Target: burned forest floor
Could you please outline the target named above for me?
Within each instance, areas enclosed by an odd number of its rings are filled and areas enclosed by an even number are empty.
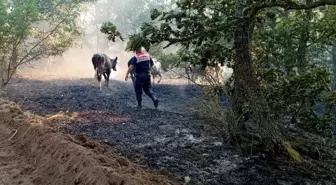
[[[195,85],[161,83],[153,85],[153,89],[160,101],[159,108],[155,109],[149,98],[144,95],[143,99],[144,105],[142,110],[136,109],[135,94],[131,83],[113,80],[110,81],[110,89],[104,88],[100,90],[93,78],[86,79],[65,79],[47,80],[13,79],[12,83],[7,86],[3,93],[5,98],[16,103],[24,110],[43,117],[49,121],[48,126],[55,129],[61,134],[69,134],[70,136],[89,139],[112,150],[141,168],[162,175],[171,180],[177,179],[178,183],[184,183],[183,178],[187,176],[191,178],[190,184],[196,185],[249,184],[318,184],[322,182],[326,184],[335,184],[331,174],[314,171],[314,166],[300,165],[290,162],[270,161],[259,156],[242,156],[235,146],[229,144],[219,136],[209,131],[204,121],[189,114],[186,105],[193,98],[201,95],[201,90]],[[164,184],[162,180],[159,184]]]

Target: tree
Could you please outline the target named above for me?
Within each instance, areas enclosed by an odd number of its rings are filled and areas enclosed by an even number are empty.
[[[258,19],[257,15],[261,12],[276,8],[280,8],[286,11],[295,10],[307,10],[308,14],[311,9],[327,5],[336,5],[336,0],[323,0],[317,1],[307,4],[288,0],[266,1],[244,1],[240,0],[232,1],[196,1],[186,0],[175,3],[178,8],[174,11],[162,12],[155,10],[151,13],[152,20],[159,20],[163,22],[159,26],[151,24],[144,24],[142,28],[142,36],[149,39],[152,44],[166,41],[170,43],[167,46],[177,43],[189,49],[199,56],[200,60],[193,62],[209,65],[218,62],[227,62],[234,59],[234,83],[233,108],[239,124],[237,127],[242,127],[244,120],[251,119],[256,125],[258,132],[267,144],[278,143],[282,143],[280,126],[272,117],[266,100],[261,89],[256,73],[251,53],[252,36]],[[302,41],[302,50],[305,50],[306,41]],[[300,51],[297,53],[304,54],[305,52]],[[229,54],[234,50],[234,55]]]
[[[336,4],[336,1],[317,1],[313,3],[306,4],[302,4],[292,1],[281,1],[257,3],[249,3],[249,5],[244,7],[242,0],[236,0],[236,16],[241,18],[240,23],[241,24],[236,27],[235,38],[236,60],[235,61],[234,73],[235,89],[234,87],[235,95],[234,100],[237,107],[235,111],[236,113],[241,111],[244,103],[251,102],[251,106],[257,111],[253,113],[255,117],[255,121],[259,122],[261,130],[265,132],[262,136],[269,136],[265,138],[273,138],[277,142],[281,141],[279,135],[280,133],[277,129],[278,125],[272,123],[273,121],[268,111],[267,104],[263,97],[260,88],[253,70],[253,66],[250,52],[251,38],[254,28],[253,22],[258,12],[266,8],[279,7],[283,8],[286,10],[307,10],[308,19],[311,19],[310,12],[309,10],[320,6]],[[305,54],[308,38],[307,33],[303,33],[304,38],[298,51],[300,55]]]
[[[140,27],[142,23],[150,21],[150,10],[154,8],[161,9],[165,9],[169,8],[171,4],[171,0],[158,1],[154,0],[126,0],[122,1],[116,0],[110,0],[112,1],[107,1],[105,6],[110,7],[107,11],[104,7],[102,10],[106,12],[106,11],[110,12],[108,19],[112,22],[117,26],[119,31],[124,34],[129,36],[138,32]]]
[[[332,47],[331,53],[332,55],[333,73],[333,90],[336,91],[336,45],[335,43]]]
[[[268,106],[271,110],[272,117],[283,122],[287,120],[289,124],[293,124],[310,132],[327,137],[332,136],[332,117],[334,104],[333,93],[330,89],[331,84],[330,61],[328,51],[336,35],[336,31],[333,25],[335,24],[335,8],[334,6],[316,8],[311,15],[307,14],[307,10],[287,12],[279,9],[269,9],[259,13],[256,18],[262,20],[256,24],[253,37],[252,50],[254,65],[256,69],[258,78],[262,82],[261,86],[263,93],[266,98]]]
[[[133,34],[135,34],[139,31],[140,25],[144,22],[150,21],[150,9],[155,8],[164,9],[169,8],[171,4],[171,0],[160,1],[150,0],[126,0],[122,1],[116,0],[111,0],[107,1],[98,1],[95,6],[93,11],[92,9],[89,14],[91,18],[88,22],[88,26],[94,24],[101,27],[109,22],[116,26],[121,34],[126,39]],[[91,44],[86,40],[91,38],[91,35],[96,35],[97,28],[87,30],[87,35],[90,35],[90,37],[84,39],[84,41],[87,45],[91,46]],[[108,46],[108,42],[105,42],[106,46]],[[100,48],[103,49],[104,47]]]
[[[0,75],[1,79],[1,86],[6,86],[19,67],[19,66],[52,56],[56,56],[63,53],[75,43],[76,39],[80,36],[81,30],[77,24],[76,19],[81,11],[81,4],[85,2],[90,2],[90,0],[69,1],[65,0],[60,1],[56,0],[15,0],[13,1],[1,0],[0,6],[0,12],[1,16],[0,21],[0,45],[1,55],[0,59],[1,67]]]
[[[334,42],[334,46],[333,44],[331,52],[332,56],[333,72],[333,90],[336,94],[336,42]],[[333,132],[335,136],[336,134],[336,117],[334,114],[333,121]]]
[[[125,41],[124,40],[121,34],[117,29],[117,28],[114,24],[109,21],[110,22],[107,22],[103,23],[100,29],[101,32],[109,36],[108,37],[107,39],[113,42],[115,42],[115,38],[118,37],[119,37],[121,41]]]
[[[163,71],[168,71],[169,68],[174,66],[182,62],[178,54],[176,53],[167,53],[163,50],[163,46],[160,44],[157,45],[151,46],[149,52],[151,56],[155,58],[159,61],[161,62],[161,67]]]

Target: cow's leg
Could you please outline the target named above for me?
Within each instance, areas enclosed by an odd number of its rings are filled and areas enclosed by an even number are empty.
[[[106,86],[109,87],[109,79],[111,72],[111,70],[108,70],[106,73],[105,79],[106,81]]]
[[[158,83],[160,83],[160,82],[162,78],[162,77],[161,73],[158,73],[159,77]]]
[[[107,86],[107,75],[108,74],[104,73],[103,74],[105,81],[105,86]]]
[[[102,76],[101,78],[101,73],[98,72],[98,68],[96,68],[95,71],[95,77],[98,81],[98,84],[100,88],[100,91],[102,89],[101,86],[101,80]]]
[[[97,78],[100,90],[102,90],[101,80],[102,78],[101,74],[97,74]]]
[[[153,86],[155,83],[155,77],[157,76],[152,74],[153,81],[152,79]]]

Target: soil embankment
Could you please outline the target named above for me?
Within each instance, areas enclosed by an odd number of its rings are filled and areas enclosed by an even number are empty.
[[[62,134],[48,125],[53,125],[62,120],[55,116],[48,119],[27,112],[23,112],[17,105],[12,102],[0,99],[0,185],[17,184],[53,184],[57,185],[64,184],[121,185],[144,185],[151,184],[156,185],[167,184],[177,184],[165,176],[153,174],[145,171],[125,158],[117,154],[108,147],[97,142],[88,140],[84,137],[76,136],[74,137],[67,134]]]

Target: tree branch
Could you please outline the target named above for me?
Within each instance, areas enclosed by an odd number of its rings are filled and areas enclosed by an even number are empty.
[[[324,39],[329,39],[327,38],[331,39],[329,38],[336,35],[336,34],[332,32],[326,33],[328,32],[323,32],[323,34],[319,37],[313,40],[314,41],[306,46],[309,47],[317,43],[318,42],[322,41]]]
[[[19,64],[14,66],[12,69],[15,69],[24,64],[31,62],[31,61],[40,59],[47,54],[43,53],[44,52],[37,52],[36,54],[30,57],[23,61]]]
[[[49,36],[53,34],[57,29],[66,19],[65,17],[64,19],[57,24],[50,32],[51,33],[49,33],[38,42],[30,49],[22,59],[18,62],[17,67],[19,64],[20,66],[22,62],[30,55],[33,50],[37,47],[48,38],[49,38]],[[15,65],[14,68],[16,67]]]
[[[17,70],[17,68],[21,65],[28,63],[31,61],[38,59],[38,57],[43,56],[44,53],[40,53],[42,52],[38,53],[35,56],[31,57],[28,59],[24,61],[23,60],[20,64],[13,66],[15,67],[10,68],[10,70],[8,74],[8,76],[6,80],[3,80],[2,85],[2,86],[6,86],[9,82],[10,80],[13,76]]]
[[[65,0],[58,2],[55,6],[46,8],[41,10],[42,13],[46,13],[50,12],[60,6],[67,1]]]
[[[165,46],[164,45],[163,49],[167,48],[172,45],[178,43],[189,41],[194,39],[198,39],[198,37],[205,36],[205,35],[215,31],[222,31],[231,26],[228,24],[223,24],[215,28],[206,30],[192,35],[186,36],[188,37],[178,38],[165,38],[162,40],[170,42]]]
[[[282,8],[286,10],[300,10],[317,8],[318,7],[328,5],[336,5],[336,0],[322,0],[316,1],[308,5],[306,4],[297,3],[293,1],[289,0],[278,0],[280,1],[272,2],[268,2],[259,4],[255,4],[251,6],[244,10],[244,13],[249,11],[248,16],[250,18],[254,16],[258,13],[258,11],[262,9],[274,7],[278,7]]]
[[[16,58],[14,59],[14,55],[16,55],[17,49],[21,42],[24,36],[24,33],[22,33],[19,38],[17,42],[15,44],[12,50],[12,53],[10,58],[9,61],[7,73],[7,77],[10,78],[10,74],[11,70],[10,72],[11,68],[11,65],[13,61],[13,59],[16,60],[17,60]]]
[[[30,55],[32,51],[48,38],[54,33],[57,29],[68,17],[71,13],[72,8],[73,8],[79,3],[76,3],[74,7],[71,8],[71,9],[66,15],[52,30],[44,37],[38,42],[28,51],[25,56],[21,58],[21,59],[16,66],[12,67],[15,68],[16,68],[23,63],[26,58]]]

